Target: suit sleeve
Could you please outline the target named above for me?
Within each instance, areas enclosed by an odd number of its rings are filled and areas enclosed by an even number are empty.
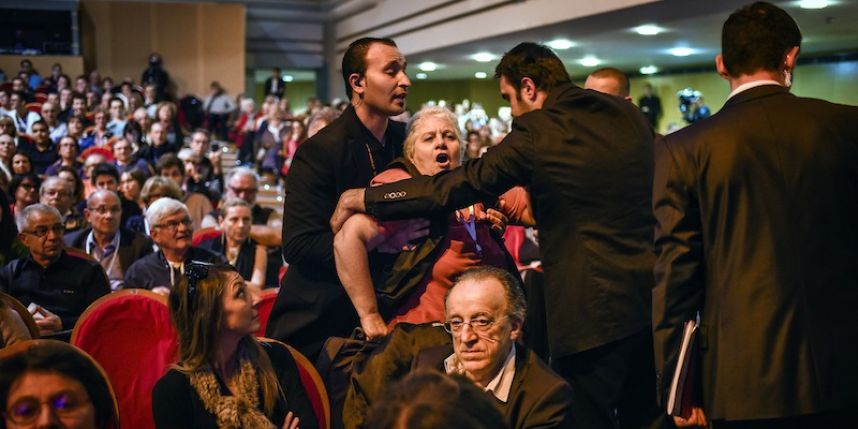
[[[524,429],[567,429],[573,427],[572,423],[574,418],[571,413],[572,389],[567,383],[561,383],[547,390],[545,394],[535,402],[539,405],[533,408],[527,415],[520,426]]]
[[[328,224],[337,200],[336,188],[333,182],[335,176],[330,169],[330,164],[320,146],[311,142],[300,147],[295,156],[289,174],[287,194],[284,203],[284,220],[282,229],[283,247],[283,257],[289,264],[299,264],[308,262],[319,263],[325,262],[333,265],[333,234]]]
[[[656,263],[654,269],[655,283],[652,307],[656,365],[663,388],[670,388],[665,377],[672,373],[678,353],[684,321],[693,319],[697,311],[702,310],[704,298],[702,238],[701,217],[696,195],[695,175],[681,147],[672,144],[665,138],[655,142],[656,165],[653,190],[653,208],[656,219],[655,238]]]
[[[366,212],[381,220],[439,216],[483,200],[493,199],[515,185],[529,185],[532,169],[532,162],[534,155],[533,142],[534,136],[526,124],[521,121],[515,124],[512,132],[498,145],[489,149],[483,157],[468,161],[459,168],[433,176],[424,176],[366,189]]]

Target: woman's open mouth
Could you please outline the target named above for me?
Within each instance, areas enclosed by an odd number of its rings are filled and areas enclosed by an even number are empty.
[[[436,157],[436,161],[439,166],[443,169],[449,169],[451,164],[449,155],[447,153],[441,152],[443,153],[439,153]]]

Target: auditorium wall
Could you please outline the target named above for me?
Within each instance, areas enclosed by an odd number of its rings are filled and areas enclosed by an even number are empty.
[[[236,4],[197,3],[193,4],[133,2],[109,2],[102,0],[81,0],[81,50],[87,70],[96,69],[103,75],[113,77],[117,82],[128,76],[138,82],[147,65],[148,54],[159,51],[164,60],[164,66],[170,75],[176,94],[180,97],[189,93],[204,96],[209,93],[209,86],[212,81],[218,80],[230,95],[245,91],[245,6]]]
[[[73,78],[81,74],[84,70],[82,57],[78,56],[57,56],[53,55],[33,56],[9,55],[0,55],[0,70],[4,71],[9,79],[20,70],[20,62],[26,58],[30,60],[35,70],[43,77],[50,75],[53,64],[57,63],[61,65],[64,73]]]
[[[632,77],[631,82],[631,96],[635,101],[642,95],[645,81],[651,83],[662,101],[664,115],[660,123],[660,132],[665,132],[671,123],[684,126],[678,107],[677,91],[689,87],[702,92],[706,103],[714,114],[722,107],[730,91],[728,83],[715,73],[714,66],[711,72],[658,75],[642,77]],[[858,61],[800,65],[795,70],[792,92],[797,95],[818,98],[842,104],[858,105]],[[460,103],[464,98],[481,103],[490,115],[496,115],[497,107],[509,105],[499,97],[497,81],[490,79],[480,80],[471,79],[467,80],[438,80],[434,81],[414,80],[408,96],[408,110],[416,111],[424,103],[430,100],[446,100],[448,104]],[[578,85],[583,85],[586,76],[580,76],[573,79]]]

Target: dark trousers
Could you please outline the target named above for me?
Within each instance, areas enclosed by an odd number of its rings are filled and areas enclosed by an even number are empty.
[[[656,377],[654,367],[653,344],[651,330],[648,328],[626,338],[592,349],[553,360],[552,368],[569,382],[573,389],[572,408],[573,427],[585,429],[641,428],[652,426],[660,414],[656,402]]]
[[[713,429],[802,429],[843,428],[858,427],[854,417],[847,411],[842,410],[813,414],[783,418],[754,420],[730,421],[720,420],[713,420],[712,425]]]

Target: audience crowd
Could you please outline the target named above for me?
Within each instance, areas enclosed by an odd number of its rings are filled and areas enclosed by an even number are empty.
[[[726,22],[716,67],[733,92],[722,110],[711,115],[698,91],[680,90],[688,127],[664,137],[656,132],[663,108],[649,83],[635,106],[625,74],[611,67],[593,71],[582,88],[573,85],[559,57],[542,45],[522,42],[505,54],[495,69],[501,95],[510,105],[491,116],[476,102],[432,102],[408,112],[405,102],[411,83],[404,58],[393,39],[366,38],[353,41],[343,55],[342,74],[348,100],[308,100],[305,112],[294,112],[279,68],[265,82],[261,104],[244,94],[233,97],[216,81],[205,96],[173,94],[164,58],[153,52],[139,80],[115,80],[94,70],[71,79],[57,63],[44,76],[25,58],[18,73],[0,84],[0,299],[0,428],[53,423],[73,427],[117,427],[117,399],[103,370],[81,350],[62,344],[95,301],[127,289],[145,289],[166,299],[176,338],[175,364],[151,387],[155,427],[284,428],[611,428],[697,426],[757,428],[848,427],[858,373],[854,368],[856,281],[851,268],[858,253],[856,190],[858,109],[788,94],[802,36],[790,15],[769,3],[758,2],[735,11]],[[675,398],[689,323],[699,323],[687,396]],[[315,363],[330,396],[330,422],[308,386],[304,357]],[[260,295],[275,288],[276,297],[262,319]]]

